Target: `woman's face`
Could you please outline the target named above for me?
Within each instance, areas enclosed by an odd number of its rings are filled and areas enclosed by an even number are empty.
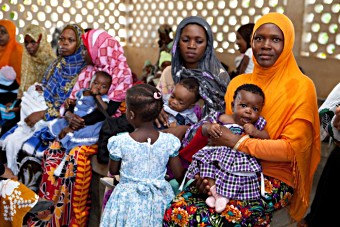
[[[236,33],[236,43],[239,49],[240,53],[245,53],[247,49],[247,44],[246,42],[241,35],[237,32]]]
[[[180,53],[184,62],[184,66],[187,68],[192,69],[197,69],[199,61],[200,61],[203,56],[204,56],[207,45],[207,37],[204,28],[199,25],[195,24],[188,24],[187,26],[182,29],[182,34],[181,32],[179,43]]]
[[[40,42],[36,42],[33,38],[28,35],[26,35],[24,40],[24,44],[27,51],[31,56],[35,56],[39,48],[39,46]]]
[[[0,46],[6,46],[8,43],[10,38],[8,33],[5,27],[0,25]]]
[[[262,24],[256,31],[253,38],[252,45],[253,54],[258,64],[262,66],[267,68],[273,66],[276,61],[279,57],[283,50],[284,46],[284,36],[280,28],[273,24]]]
[[[58,45],[59,43],[59,54],[62,56],[69,56],[75,53],[77,46],[77,39],[75,31],[71,29],[65,29],[62,33],[59,38]]]

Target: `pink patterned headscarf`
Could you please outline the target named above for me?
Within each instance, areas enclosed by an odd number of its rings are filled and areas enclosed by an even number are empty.
[[[106,32],[106,31],[98,29],[94,29],[82,35],[83,42],[91,57],[93,65],[89,65],[79,74],[78,79],[72,91],[70,98],[75,99],[75,93],[81,89],[88,88],[93,75],[98,71],[104,71],[112,76],[112,83],[110,88],[108,94],[109,99],[117,102],[121,102],[125,100],[126,93],[127,89],[131,87],[133,83],[132,74],[130,69],[126,61],[126,57],[124,56],[124,52],[119,42]]]

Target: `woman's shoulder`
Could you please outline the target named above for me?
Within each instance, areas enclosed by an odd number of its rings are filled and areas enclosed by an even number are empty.
[[[233,94],[235,89],[236,91],[236,88],[245,83],[247,83],[245,82],[246,80],[248,84],[249,83],[253,83],[254,82],[250,81],[251,77],[250,79],[249,74],[243,74],[239,75],[233,78],[230,82],[227,88],[227,92],[231,90]]]
[[[302,74],[298,77],[298,81],[296,81],[296,77],[291,79],[294,81],[294,84],[298,84],[298,89],[295,90],[295,92],[300,92],[300,94],[315,94],[316,96],[316,90],[315,85],[312,79],[307,76],[306,75],[301,73]]]
[[[19,52],[23,52],[23,46],[21,44],[17,44],[16,46],[15,44],[14,50],[18,51]]]
[[[168,74],[166,75],[170,74],[171,76],[171,66],[172,65],[168,66],[164,69],[162,74]]]
[[[251,58],[253,53],[252,50],[252,48],[248,48],[245,53],[245,55]]]

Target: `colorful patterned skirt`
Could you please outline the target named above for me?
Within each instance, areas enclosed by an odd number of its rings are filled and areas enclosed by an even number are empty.
[[[168,207],[164,215],[163,226],[167,227],[170,226],[267,226],[271,222],[272,216],[274,211],[286,206],[291,200],[293,193],[293,188],[282,182],[274,178],[265,176],[265,184],[266,198],[262,197],[257,200],[246,201],[230,200],[225,209],[222,213],[216,213],[214,209],[207,206],[205,202],[207,195],[200,194],[195,186],[196,185],[191,185],[183,191],[179,193]]]
[[[39,190],[39,197],[54,201],[55,205],[51,211],[51,215],[42,220],[35,217],[29,221],[29,226],[86,226],[88,221],[91,203],[90,198],[90,185],[92,177],[92,169],[90,161],[91,156],[97,153],[97,145],[76,147],[71,150],[69,154],[66,154],[63,148],[61,148],[59,142],[53,142],[45,152],[44,154],[42,167],[43,171],[42,180]],[[65,160],[60,176],[56,177],[54,173],[55,170],[64,158],[65,155]]]

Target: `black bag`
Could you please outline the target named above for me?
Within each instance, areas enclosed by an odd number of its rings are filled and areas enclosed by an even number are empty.
[[[109,161],[109,152],[107,146],[109,138],[122,132],[131,132],[134,130],[133,126],[129,124],[124,113],[122,116],[116,118],[114,117],[110,117],[104,109],[100,104],[101,103],[97,102],[98,107],[105,116],[106,118],[103,123],[102,127],[99,134],[97,159],[99,163],[103,164],[107,164]]]

